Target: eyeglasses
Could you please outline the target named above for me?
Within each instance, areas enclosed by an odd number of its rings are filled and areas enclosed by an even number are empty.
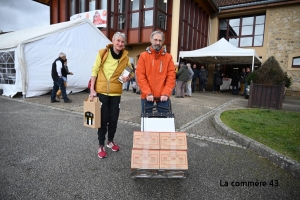
[[[120,35],[125,38],[126,38],[126,35],[123,33],[119,32],[115,32],[115,35],[114,33],[113,38]]]

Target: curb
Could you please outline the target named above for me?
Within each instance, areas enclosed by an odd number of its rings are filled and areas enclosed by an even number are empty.
[[[251,150],[256,152],[262,156],[281,168],[288,171],[298,178],[300,178],[300,164],[296,161],[262,144],[237,132],[232,129],[228,127],[221,121],[220,116],[223,111],[219,111],[214,115],[213,119],[213,123],[216,129],[236,142],[241,145]]]

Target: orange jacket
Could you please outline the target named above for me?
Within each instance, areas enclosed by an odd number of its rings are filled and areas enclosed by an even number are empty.
[[[148,47],[145,52],[141,53],[137,64],[136,73],[137,83],[140,88],[141,92],[141,98],[146,98],[150,93],[155,97],[159,97],[164,95],[171,96],[173,89],[175,85],[175,68],[172,56],[168,53],[163,48],[157,53],[152,47]]]

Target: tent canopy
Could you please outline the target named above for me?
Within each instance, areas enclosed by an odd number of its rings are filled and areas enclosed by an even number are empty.
[[[37,96],[45,94],[51,90],[53,86],[53,81],[51,77],[51,68],[54,61],[58,56],[60,52],[66,53],[68,60],[68,69],[75,74],[68,77],[68,86],[67,91],[75,93],[86,89],[88,81],[91,75],[91,69],[99,49],[103,48],[111,42],[89,19],[83,19],[81,20],[76,20],[45,26],[27,29],[0,35],[0,85],[3,89],[3,95],[12,97],[18,92],[22,92],[23,95],[27,97]]]
[[[188,60],[192,62],[207,64],[261,64],[261,60],[256,53],[254,49],[248,49],[238,48],[229,43],[226,39],[223,38],[211,45],[204,48],[199,49],[190,51],[180,51],[179,53],[179,57]]]

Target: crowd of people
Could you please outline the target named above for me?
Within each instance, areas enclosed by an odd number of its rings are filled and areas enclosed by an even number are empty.
[[[208,77],[208,69],[202,64],[199,69],[196,64],[186,63],[182,62],[178,63],[173,61],[172,55],[167,52],[164,46],[165,37],[162,31],[154,31],[150,37],[150,41],[151,45],[143,52],[140,55],[136,66],[130,62],[127,49],[125,51],[126,37],[124,33],[116,32],[112,38],[112,43],[99,50],[93,65],[91,72],[91,78],[89,84],[89,96],[91,101],[94,97],[98,97],[101,103],[101,107],[100,111],[101,115],[101,127],[97,129],[98,139],[98,158],[107,158],[106,147],[114,151],[119,151],[120,147],[114,140],[119,116],[122,91],[129,91],[131,86],[133,93],[139,94],[141,99],[141,112],[153,112],[153,106],[156,105],[158,112],[168,112],[162,108],[168,107],[169,100],[172,94],[177,98],[192,97],[192,93],[197,91],[202,92],[206,92]],[[66,54],[61,52],[58,58],[56,58],[52,65],[52,71],[53,87],[51,95],[51,103],[59,102],[56,98],[63,98],[65,103],[73,102],[68,97],[66,93],[67,81],[67,75],[74,75],[68,70]],[[232,71],[231,78],[232,94],[237,96],[240,83],[240,94],[244,96],[247,85],[246,79],[251,69],[248,68],[240,73],[236,70]],[[212,79],[214,93],[219,93],[222,84],[224,75],[220,67],[216,67],[213,73]],[[130,68],[129,74],[125,76],[123,72]],[[152,109],[146,110],[150,107]]]

